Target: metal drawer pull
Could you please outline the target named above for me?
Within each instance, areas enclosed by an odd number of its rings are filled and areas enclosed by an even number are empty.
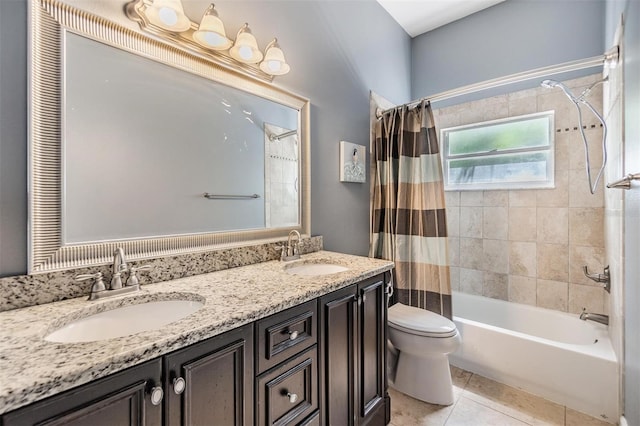
[[[164,394],[162,387],[158,386],[157,387],[153,387],[150,392],[150,397],[152,405],[156,406],[161,404]]]
[[[289,402],[293,404],[294,403],[298,400],[298,395],[294,393],[289,393],[288,391],[286,395],[289,399]]]
[[[181,377],[178,377],[173,380],[173,389],[175,394],[179,395],[184,392],[184,391],[186,387],[186,383],[185,379]]]
[[[295,331],[290,331],[288,332],[290,341],[291,340],[295,340],[298,336],[298,331],[294,330]]]

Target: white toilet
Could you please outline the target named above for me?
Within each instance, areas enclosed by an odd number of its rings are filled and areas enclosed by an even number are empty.
[[[392,386],[399,391],[420,400],[434,404],[445,405],[453,404],[453,389],[448,358],[448,354],[456,350],[462,341],[455,325],[451,320],[432,312],[418,308],[397,303],[389,308],[388,313],[389,339],[391,344],[389,348],[389,381]]]

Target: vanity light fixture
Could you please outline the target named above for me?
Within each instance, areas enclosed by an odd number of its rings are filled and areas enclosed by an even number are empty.
[[[183,32],[187,30],[191,27],[191,22],[184,12],[181,0],[153,0],[149,6],[145,11],[145,14],[151,23],[165,30],[173,32]]]
[[[283,52],[277,42],[276,38],[266,46],[264,60],[260,64],[260,69],[264,72],[271,75],[284,75],[290,71],[290,66],[286,63]]]
[[[246,22],[238,31],[235,41],[228,38],[225,31],[224,25],[213,3],[206,9],[199,24],[191,21],[184,13],[181,0],[131,0],[125,7],[125,12],[129,18],[139,23],[142,29],[182,47],[196,52],[220,64],[240,71],[267,81],[272,81],[273,77],[286,74],[290,71],[290,66],[286,62],[284,54],[275,38],[267,45],[263,55],[258,46],[257,40]]]
[[[233,46],[229,51],[231,57],[240,62],[250,64],[256,64],[262,60],[263,56],[258,47],[256,39],[253,35],[247,23],[245,23],[240,29],[237,34],[237,36]]]
[[[206,48],[216,50],[226,50],[230,48],[233,43],[226,35],[223,22],[219,17],[214,5],[212,3],[206,10],[198,28],[193,34],[193,38],[197,43]]]

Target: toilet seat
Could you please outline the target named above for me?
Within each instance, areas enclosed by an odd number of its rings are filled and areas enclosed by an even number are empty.
[[[458,333],[455,324],[450,320],[433,312],[399,303],[388,308],[388,323],[390,327],[410,334],[427,337],[436,338],[445,338],[454,336]]]

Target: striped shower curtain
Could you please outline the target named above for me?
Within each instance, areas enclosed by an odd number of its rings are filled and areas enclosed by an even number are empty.
[[[401,303],[429,310],[451,318],[451,293],[442,169],[431,104],[425,101],[415,108],[401,107],[387,112],[376,122],[374,139],[372,143],[371,200],[371,237],[370,256],[395,261],[394,299]]]

